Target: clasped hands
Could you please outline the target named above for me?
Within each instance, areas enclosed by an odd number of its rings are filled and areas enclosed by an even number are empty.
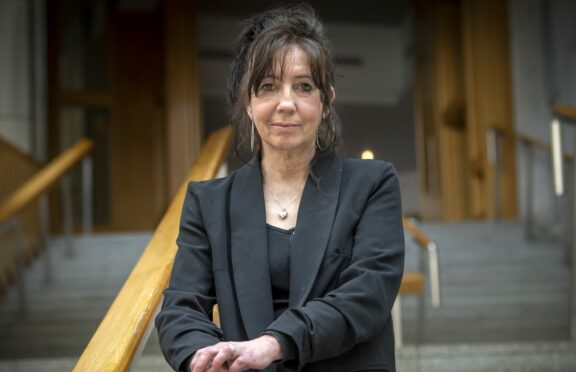
[[[267,367],[276,360],[283,359],[282,351],[279,343],[273,336],[267,335],[263,335],[253,340],[242,342],[221,342],[198,350],[190,362],[189,368],[189,372],[238,372],[250,369],[263,369]]]

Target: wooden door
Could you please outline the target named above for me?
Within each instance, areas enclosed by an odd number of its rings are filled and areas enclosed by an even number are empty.
[[[94,161],[94,219],[97,230],[150,230],[155,228],[171,198],[193,161],[201,142],[201,118],[197,80],[196,60],[194,18],[195,14],[192,2],[180,0],[168,2],[115,2],[104,0],[60,0],[48,2],[49,38],[49,145],[51,155],[55,155],[79,137],[86,136],[95,140]],[[78,202],[80,197],[78,189],[74,197]],[[77,181],[73,185],[79,186],[79,176],[75,175]]]
[[[418,155],[418,165],[421,176],[422,214],[423,218],[456,221],[471,218],[490,218],[496,215],[496,205],[500,205],[500,216],[507,217],[516,217],[516,197],[513,128],[511,113],[511,96],[505,3],[494,0],[422,0],[416,2],[416,56],[415,91]],[[498,194],[494,192],[495,168],[488,155],[487,138],[492,127],[497,127],[502,133],[506,133],[502,147],[502,168],[499,187],[499,203],[494,202]]]

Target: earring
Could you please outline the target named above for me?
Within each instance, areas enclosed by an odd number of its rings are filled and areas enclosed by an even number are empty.
[[[328,148],[327,146],[323,148],[321,146],[319,140],[319,130],[317,130],[316,133],[316,146],[318,150],[323,151],[327,149]]]
[[[250,147],[252,153],[254,151],[254,147],[255,127],[254,120],[251,120],[251,130],[250,143]]]
[[[327,150],[329,148],[331,143],[335,140],[336,136],[336,131],[334,123],[335,122],[331,122],[331,136],[330,140],[327,145],[323,148],[322,148],[319,141],[319,130],[316,131],[316,145],[318,150],[323,151]],[[326,123],[323,119],[320,125]]]

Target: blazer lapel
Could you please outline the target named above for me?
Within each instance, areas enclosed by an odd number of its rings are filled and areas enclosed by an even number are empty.
[[[290,297],[289,302],[290,307],[296,307],[304,304],[311,290],[322,261],[331,233],[339,195],[342,167],[341,157],[336,156],[327,156],[318,159],[313,166],[313,173],[320,179],[317,187],[309,176],[306,184],[299,208],[296,230],[293,240],[290,265],[291,269]]]
[[[237,297],[247,336],[252,339],[260,335],[274,320],[271,284],[270,278],[264,203],[259,158],[256,157],[236,173],[231,193],[230,205],[231,255]]]

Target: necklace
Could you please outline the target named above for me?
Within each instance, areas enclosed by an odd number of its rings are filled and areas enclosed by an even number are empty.
[[[283,220],[285,220],[288,216],[288,212],[287,208],[295,201],[302,191],[296,193],[288,203],[284,206],[282,206],[278,198],[274,192],[271,189],[266,181],[264,179],[264,184],[265,186],[273,197],[273,198],[276,203],[280,208],[280,212],[277,213],[278,217]]]

